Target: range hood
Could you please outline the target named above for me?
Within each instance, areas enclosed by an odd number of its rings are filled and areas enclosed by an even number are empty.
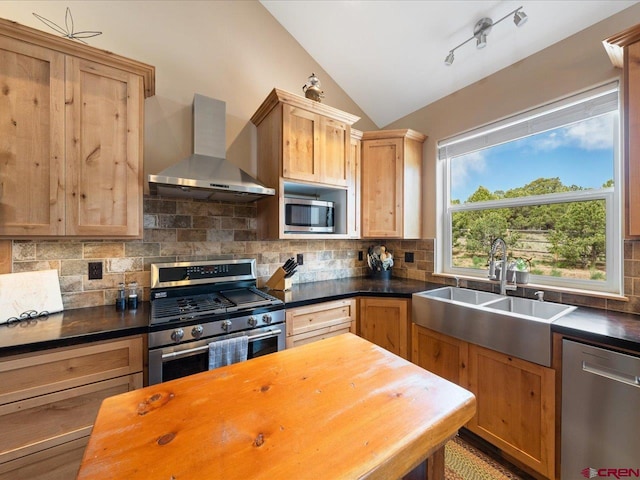
[[[150,193],[164,196],[186,198],[220,200],[240,202],[251,202],[267,196],[275,196],[275,190],[264,186],[248,174],[230,162],[226,160],[225,120],[226,112],[225,102],[195,93],[193,105],[194,154],[156,174],[148,176]]]

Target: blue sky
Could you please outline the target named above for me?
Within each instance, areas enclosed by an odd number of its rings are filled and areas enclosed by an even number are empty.
[[[614,114],[608,114],[508,143],[465,155],[452,159],[451,168],[451,197],[463,202],[481,185],[492,191],[509,189],[523,186],[540,177],[548,178],[559,177],[563,184],[581,186],[587,188],[599,188],[605,182],[613,177]]]

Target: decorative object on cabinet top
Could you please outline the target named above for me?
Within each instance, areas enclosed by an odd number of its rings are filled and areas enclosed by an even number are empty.
[[[351,125],[359,120],[360,117],[340,110],[335,108],[280,89],[274,88],[251,118],[251,122],[255,125],[259,125],[273,108],[281,101],[290,105],[314,112]]]
[[[321,85],[319,79],[313,72],[305,84],[302,88],[306,98],[319,102],[321,102],[321,98],[324,98],[324,93],[321,89]]]
[[[111,52],[75,42],[67,38],[61,37],[23,25],[17,22],[0,18],[0,35],[23,41],[27,41],[33,44],[87,60],[104,64],[140,75],[144,82],[144,97],[150,97],[155,95],[155,67],[141,62],[117,55]]]
[[[39,15],[34,12],[33,15],[45,24],[63,36],[63,37],[78,41],[84,44],[88,44],[83,39],[97,36],[103,33],[99,31],[84,31],[76,32],[74,29],[74,23],[70,8],[67,6],[65,16],[65,28],[61,27],[52,21],[45,18]]]

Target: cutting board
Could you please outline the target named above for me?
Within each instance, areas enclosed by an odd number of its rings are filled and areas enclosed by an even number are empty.
[[[4,274],[0,275],[0,323],[4,323],[8,318],[19,317],[21,313],[29,310],[44,311],[51,313],[62,311],[63,307],[59,282],[58,271],[54,269],[41,271]]]

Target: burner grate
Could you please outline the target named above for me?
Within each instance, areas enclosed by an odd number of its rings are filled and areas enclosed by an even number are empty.
[[[152,319],[155,321],[161,321],[170,318],[190,318],[206,314],[224,313],[226,309],[235,305],[225,298],[215,294],[203,294],[191,296],[174,298],[168,298],[155,300],[152,304]]]

